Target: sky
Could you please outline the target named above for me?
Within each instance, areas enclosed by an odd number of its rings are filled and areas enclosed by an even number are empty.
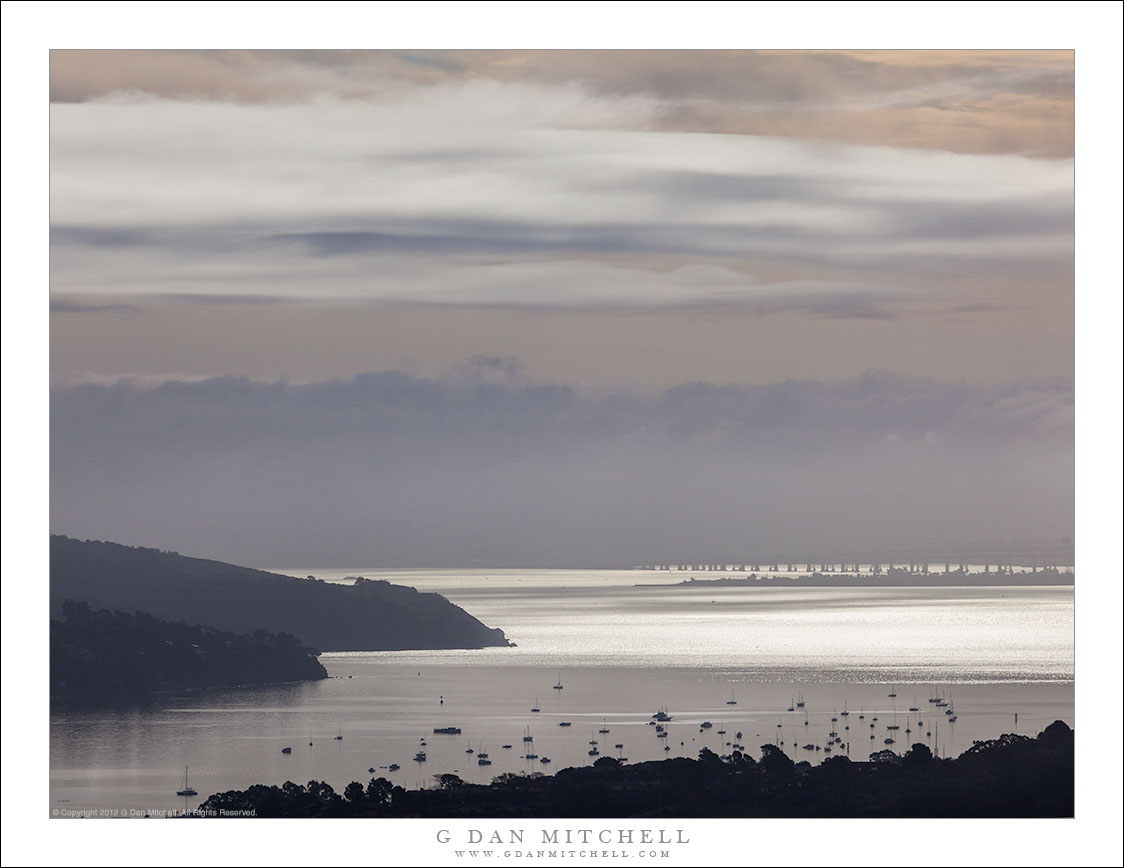
[[[51,531],[171,549],[259,565],[392,566],[624,566],[653,560],[732,559],[768,553],[1072,538],[1074,523],[1074,53],[1070,51],[54,51],[50,59]]]

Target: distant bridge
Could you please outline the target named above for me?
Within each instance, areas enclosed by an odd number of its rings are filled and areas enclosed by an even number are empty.
[[[1054,543],[976,543],[964,545],[941,545],[844,551],[796,552],[764,552],[748,556],[716,559],[698,556],[683,560],[651,561],[636,565],[636,569],[704,572],[709,571],[734,572],[879,572],[890,567],[923,573],[982,567],[986,571],[1009,572],[1015,569],[1071,569],[1074,565],[1074,545],[1069,542]]]

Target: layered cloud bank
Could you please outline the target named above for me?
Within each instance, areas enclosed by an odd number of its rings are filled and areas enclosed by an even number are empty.
[[[650,129],[658,99],[600,95],[580,84],[500,83],[471,79],[360,103],[324,97],[311,102],[245,105],[132,97],[52,107],[52,287],[55,292],[228,294],[532,306],[655,305],[752,300],[808,306],[939,301],[954,306],[964,299],[946,286],[949,277],[1015,275],[1026,281],[1032,298],[1069,281],[1072,261],[1073,161],[1036,159],[1017,154],[976,155],[752,135],[721,135]],[[986,286],[973,286],[968,295],[987,295]]]
[[[749,382],[856,375],[869,368],[982,383],[1073,375],[1073,55],[1067,52],[60,52],[52,53],[51,164],[53,383],[136,374],[321,379],[392,367],[432,375],[473,354],[519,355],[538,378],[597,385],[664,387],[685,379]],[[815,347],[786,370],[776,356],[794,346]],[[677,369],[659,355],[674,344]]]
[[[201,552],[250,564],[623,566],[660,558],[749,556],[755,551],[811,551],[982,539],[1057,540],[1073,531],[1073,384],[1045,382],[986,388],[874,374],[843,382],[796,381],[758,387],[687,384],[650,395],[621,392],[596,396],[565,387],[522,383],[514,360],[479,359],[441,379],[383,373],[301,385],[234,378],[142,385],[125,381],[55,390],[52,400],[51,527],[61,533]]]

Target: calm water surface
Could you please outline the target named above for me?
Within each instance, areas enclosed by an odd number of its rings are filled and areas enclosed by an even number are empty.
[[[381,774],[406,787],[430,786],[434,774],[451,772],[480,783],[504,772],[548,771],[594,761],[590,751],[637,760],[696,754],[703,745],[724,754],[739,742],[755,757],[764,742],[780,743],[793,758],[818,762],[833,752],[864,760],[872,750],[924,742],[943,755],[956,755],[978,740],[1014,730],[1032,735],[1057,718],[1073,725],[1073,587],[854,589],[672,587],[678,576],[634,571],[465,571],[281,570],[337,582],[361,574],[444,594],[489,625],[502,627],[517,648],[452,651],[324,654],[328,681],[167,696],[139,708],[56,713],[51,716],[51,810],[164,811],[194,807],[212,793],[256,784],[326,780],[339,791],[349,782]],[[199,798],[176,798],[186,765]],[[650,716],[663,707],[673,717],[659,739]],[[440,726],[459,726],[462,736],[434,735]],[[552,759],[549,765],[523,758],[529,751]],[[950,706],[938,707],[927,700],[939,693]],[[489,754],[491,765],[478,765],[479,751]],[[427,752],[425,763],[412,760],[419,749]],[[524,734],[533,737],[533,751],[525,750]]]

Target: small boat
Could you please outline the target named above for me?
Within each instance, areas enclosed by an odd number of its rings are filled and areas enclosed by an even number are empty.
[[[589,756],[595,756],[599,755],[599,750],[595,745],[587,752]]]
[[[710,729],[714,725],[709,721],[703,721],[700,725],[700,729]]]
[[[573,723],[569,721],[560,721],[558,724],[559,727],[570,727]]]
[[[508,749],[512,749],[512,745],[510,744],[505,744],[501,746],[504,750]]]
[[[668,737],[668,733],[666,731],[664,732],[657,733],[657,738],[666,738]]]
[[[893,738],[889,738],[884,739],[884,744],[889,744],[887,745],[893,744],[895,743]]]
[[[540,763],[545,764],[549,764],[551,761],[550,757],[544,756],[540,758]]]
[[[460,727],[452,726],[445,727],[433,728],[433,734],[439,734],[460,735],[462,731]]]
[[[426,751],[420,751],[415,754],[414,760],[419,763],[427,761]]]
[[[399,770],[400,766],[396,763],[392,763],[387,767],[388,771],[393,772]]]
[[[656,722],[668,722],[672,720],[672,717],[667,713],[666,709],[661,709],[651,716]]]
[[[479,766],[484,766],[491,765],[492,761],[486,757],[478,757],[477,761]]]
[[[176,795],[185,797],[198,795],[197,791],[188,784],[188,768],[186,765],[182,784],[182,788],[176,792]]]
[[[288,746],[285,747],[280,750],[284,754],[291,754],[292,752],[292,748]]]

